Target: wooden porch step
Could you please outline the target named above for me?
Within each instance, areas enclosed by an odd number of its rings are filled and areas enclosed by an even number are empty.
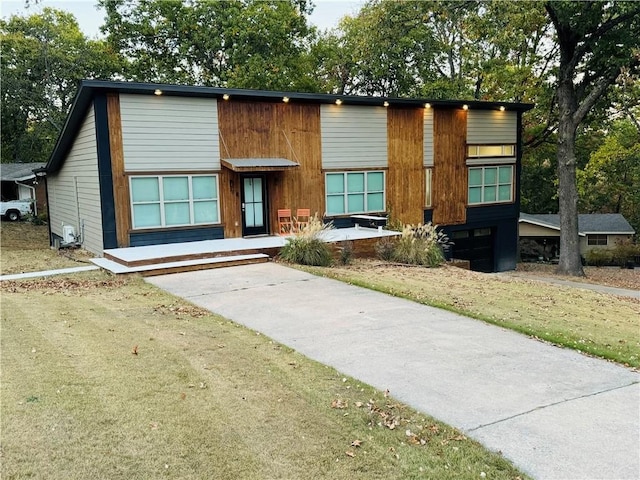
[[[92,260],[93,263],[104,269],[116,274],[138,273],[144,276],[152,276],[189,271],[200,270],[266,262],[270,259],[269,255],[261,253],[255,253],[257,254],[233,255],[166,262],[160,262],[151,264],[128,266],[118,262],[105,258],[97,258]]]

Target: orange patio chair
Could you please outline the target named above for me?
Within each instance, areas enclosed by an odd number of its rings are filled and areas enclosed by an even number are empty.
[[[291,209],[278,209],[278,235],[288,235],[293,233],[293,220],[291,214]]]
[[[309,225],[310,217],[310,209],[302,209],[298,208],[296,214],[296,231],[300,232]]]

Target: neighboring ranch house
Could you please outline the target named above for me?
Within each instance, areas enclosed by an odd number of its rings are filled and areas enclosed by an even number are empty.
[[[584,255],[589,249],[613,249],[619,242],[631,239],[635,232],[623,215],[619,214],[578,214],[579,243],[580,254]],[[519,235],[521,242],[529,240],[547,248],[548,257],[553,258],[558,256],[560,239],[560,220],[558,214],[529,214],[521,213],[519,221]]]
[[[62,132],[46,167],[52,245],[64,235],[63,225],[72,228],[86,249],[100,256],[105,249],[201,240],[277,234],[277,209],[309,208],[339,228],[353,225],[353,214],[386,215],[406,223],[432,222],[443,227],[454,242],[453,257],[471,260],[472,268],[488,271],[515,269],[520,195],[521,115],[533,106],[528,104],[389,98],[281,92],[83,80]]]

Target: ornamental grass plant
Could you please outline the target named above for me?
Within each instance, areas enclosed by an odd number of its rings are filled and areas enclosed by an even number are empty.
[[[279,257],[286,262],[312,266],[330,266],[333,262],[331,249],[322,237],[324,233],[334,228],[332,223],[325,224],[316,214],[310,219],[308,224],[294,235],[288,238],[285,245],[280,252]]]

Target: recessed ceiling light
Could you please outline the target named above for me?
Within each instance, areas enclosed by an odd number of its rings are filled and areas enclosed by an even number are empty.
[[[288,103],[289,101],[289,97],[285,96],[284,98],[283,96],[283,101],[284,103]]]
[[[230,96],[230,95],[225,93],[224,95],[223,93],[223,99],[225,100],[229,100]]]
[[[155,88],[154,93],[157,96],[161,96],[163,93],[163,91],[159,89],[156,89]]]

